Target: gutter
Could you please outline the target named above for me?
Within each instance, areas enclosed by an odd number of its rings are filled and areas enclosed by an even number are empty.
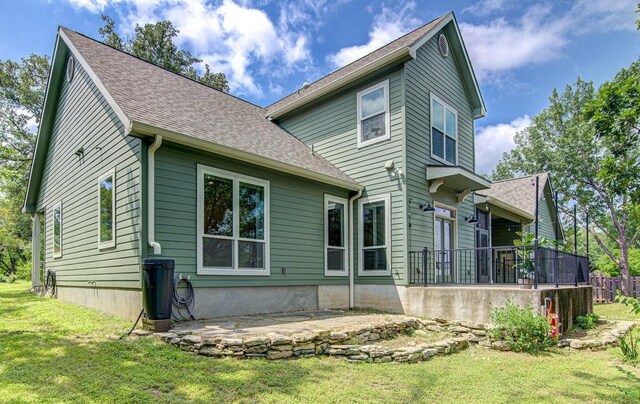
[[[155,241],[155,153],[160,147],[163,139],[161,135],[156,135],[153,142],[148,149],[147,186],[147,194],[148,200],[147,204],[148,210],[148,216],[147,220],[148,230],[147,232],[148,236],[148,245],[153,248],[153,255],[161,255],[161,245]]]
[[[355,267],[354,260],[355,256],[354,249],[354,211],[353,204],[355,200],[361,197],[364,189],[360,189],[354,196],[349,199],[349,237],[349,247],[348,252],[349,256],[348,260],[350,265],[349,266],[349,308],[351,309],[355,308]]]

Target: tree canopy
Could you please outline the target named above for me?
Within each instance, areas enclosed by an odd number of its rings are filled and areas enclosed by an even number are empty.
[[[640,61],[636,61],[628,69],[622,69],[611,82],[604,83],[596,92],[592,83],[579,79],[572,85],[568,85],[562,93],[554,90],[549,100],[549,106],[534,117],[530,126],[515,136],[516,148],[503,156],[493,174],[494,178],[499,179],[548,171],[560,195],[561,205],[566,206],[577,203],[582,213],[578,219],[583,222],[585,213],[589,213],[593,226],[591,235],[601,249],[617,265],[624,280],[629,276],[629,250],[637,248],[640,228],[640,207],[638,197],[640,166],[640,143],[638,137],[638,124],[640,120]]]
[[[126,52],[161,67],[197,81],[208,86],[224,92],[229,92],[229,86],[225,74],[211,72],[209,65],[205,64],[203,74],[198,74],[195,66],[203,61],[193,56],[189,51],[178,49],[174,42],[179,32],[173,25],[171,21],[165,20],[154,23],[148,23],[141,26],[136,24],[133,37],[124,39],[117,33],[114,20],[108,16],[102,14],[101,18],[105,21],[105,26],[99,29],[99,33],[103,39],[104,43],[115,48]]]

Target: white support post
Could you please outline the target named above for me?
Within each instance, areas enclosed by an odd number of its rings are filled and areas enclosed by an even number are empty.
[[[31,272],[32,288],[38,287],[41,285],[40,276],[40,262],[41,238],[40,213],[34,213],[32,217],[32,274]]]

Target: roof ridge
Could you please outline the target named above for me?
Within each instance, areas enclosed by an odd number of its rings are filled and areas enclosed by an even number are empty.
[[[249,101],[234,95],[209,86],[194,79],[163,67],[132,54],[107,44],[103,42],[77,31],[73,30],[60,24],[59,28],[76,34],[94,42],[114,50],[132,58],[136,59],[162,70],[182,78],[198,84],[204,87],[222,94],[236,99],[259,109],[263,112],[266,109]]]
[[[534,174],[530,175],[526,175],[518,177],[504,179],[492,181],[492,184],[499,183],[507,182],[509,181],[520,180],[528,178],[530,178],[541,175],[547,175],[550,173],[546,172],[541,172]]]
[[[312,85],[335,73],[347,68],[383,48],[388,46],[417,31],[431,24],[435,21],[443,18],[452,13],[451,11],[446,13],[429,21],[414,29],[409,31],[404,34],[385,44],[375,49],[360,57],[341,67],[331,71],[315,80],[308,85]],[[263,108],[267,110],[272,106],[276,104],[299,91],[301,89],[297,89]]]

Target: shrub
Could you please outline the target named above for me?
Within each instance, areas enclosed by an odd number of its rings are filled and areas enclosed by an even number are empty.
[[[629,362],[637,362],[640,357],[640,335],[632,330],[626,336],[622,336],[618,337],[619,346],[620,346],[624,359]]]
[[[14,283],[16,279],[16,276],[13,274],[8,275],[0,274],[0,283]]]
[[[592,313],[585,316],[577,316],[573,324],[577,328],[585,330],[592,329],[598,327],[599,317],[596,313]]]
[[[489,331],[489,337],[494,340],[504,340],[513,351],[520,352],[535,353],[543,351],[554,345],[554,340],[550,337],[551,328],[546,317],[534,313],[531,306],[525,307],[521,307],[510,301],[502,308],[496,308],[491,312],[492,327]]]

